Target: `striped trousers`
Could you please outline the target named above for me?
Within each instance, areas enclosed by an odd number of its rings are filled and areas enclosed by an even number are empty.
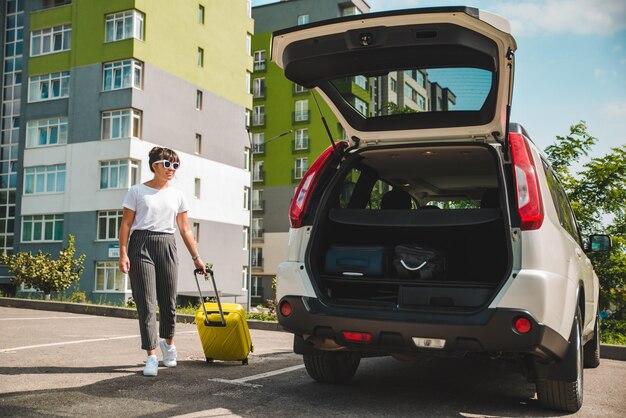
[[[130,262],[129,274],[132,288],[132,294],[136,304],[138,315],[142,349],[148,350],[158,348],[159,338],[169,339],[174,337],[175,329],[178,262],[176,244],[174,234],[163,233],[144,230],[135,230],[131,235],[128,247],[128,255]],[[159,334],[157,334],[156,317],[156,307],[158,303],[160,317],[159,324]]]

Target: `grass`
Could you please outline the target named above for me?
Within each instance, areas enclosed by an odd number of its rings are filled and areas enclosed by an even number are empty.
[[[601,335],[600,333],[601,342],[607,344],[626,345],[626,320],[606,319],[601,322]]]

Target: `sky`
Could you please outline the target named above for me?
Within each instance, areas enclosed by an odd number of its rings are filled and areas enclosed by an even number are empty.
[[[557,135],[563,136],[569,133],[569,127],[581,121],[586,121],[589,133],[597,138],[597,143],[592,152],[592,156],[601,156],[610,152],[611,148],[626,144],[626,0],[468,0],[464,1],[390,0],[365,0],[373,12],[422,7],[466,5],[497,14],[510,21],[513,34],[517,42],[515,78],[511,121],[520,123],[526,128],[534,142],[542,149],[554,142]],[[253,0],[253,6],[276,2],[276,0]]]

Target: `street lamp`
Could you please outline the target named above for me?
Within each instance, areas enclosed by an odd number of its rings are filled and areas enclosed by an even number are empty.
[[[247,309],[249,313],[251,307],[252,271],[252,231],[253,209],[252,205],[253,187],[254,182],[253,175],[253,164],[254,146],[250,130],[247,129],[250,148],[249,164],[250,172],[250,190],[248,206],[250,214],[249,216],[248,251],[248,262],[247,293]],[[289,134],[293,132],[291,129],[280,134],[263,141],[260,145],[264,145]]]

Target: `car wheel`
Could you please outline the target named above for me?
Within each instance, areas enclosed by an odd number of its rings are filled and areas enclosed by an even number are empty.
[[[593,338],[586,343],[584,347],[584,368],[597,368],[600,364],[600,345],[599,316],[597,313]]]
[[[562,362],[558,367],[563,367],[577,377],[573,381],[542,378],[537,380],[536,385],[537,397],[542,406],[552,409],[560,410],[573,413],[577,411],[581,408],[583,399],[583,355],[582,332],[582,325],[580,309],[578,307],[573,323],[569,341],[569,347],[568,352]]]
[[[314,380],[324,383],[345,383],[351,380],[356,372],[360,362],[360,354],[353,352],[343,351],[335,352],[322,352],[318,354],[304,354],[303,357],[305,366],[308,373]]]

